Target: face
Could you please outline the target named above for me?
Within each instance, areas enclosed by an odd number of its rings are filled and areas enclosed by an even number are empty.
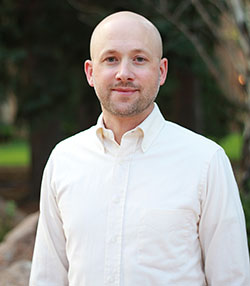
[[[152,30],[146,26],[140,23],[131,21],[120,21],[106,23],[97,33],[92,44],[92,61],[85,61],[85,70],[89,84],[94,88],[104,112],[121,117],[138,115],[152,108],[153,103],[157,95],[159,88],[165,81],[167,70],[167,60],[160,57],[158,38],[152,35]]]

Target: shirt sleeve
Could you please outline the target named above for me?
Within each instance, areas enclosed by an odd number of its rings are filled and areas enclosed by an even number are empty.
[[[205,181],[201,206],[202,210],[199,226],[199,235],[203,257],[205,274],[208,286],[219,286],[223,285],[232,286],[245,286],[250,285],[250,276],[249,255],[247,243],[246,228],[244,215],[237,186],[229,160],[221,148],[214,155],[208,167]]]
[[[30,286],[64,286],[68,285],[68,280],[67,276],[68,270],[68,262],[66,254],[66,241],[61,218],[51,180],[53,171],[52,159],[50,158],[45,168],[42,181],[41,190],[40,209],[40,213],[35,244],[30,279]]]

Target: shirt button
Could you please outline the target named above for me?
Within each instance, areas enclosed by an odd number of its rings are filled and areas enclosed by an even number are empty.
[[[110,241],[110,242],[114,243],[118,241],[118,236],[115,236],[111,238]]]
[[[120,203],[120,199],[121,198],[117,197],[113,199],[113,203],[118,204]]]
[[[113,276],[109,276],[108,278],[108,282],[113,282],[114,281],[114,277]]]
[[[123,165],[125,161],[125,159],[118,159],[117,163],[118,163],[119,166]]]

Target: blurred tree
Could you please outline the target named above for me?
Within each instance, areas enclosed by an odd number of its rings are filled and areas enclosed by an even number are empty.
[[[98,111],[95,96],[91,97],[87,85],[83,79],[81,64],[86,57],[89,38],[90,34],[89,29],[78,21],[74,11],[66,1],[31,1],[23,0],[18,2],[4,0],[1,5],[1,42],[0,47],[2,60],[5,65],[0,65],[0,71],[3,76],[1,80],[1,95],[7,95],[9,89],[13,89],[18,101],[18,122],[25,120],[29,127],[30,139],[32,154],[31,179],[31,198],[38,198],[42,171],[49,154],[54,145],[64,137],[90,126],[95,119]]]
[[[235,32],[236,36],[232,42],[231,37],[225,39],[225,45],[227,45],[230,39],[231,47],[236,49],[238,52],[236,56],[232,61],[232,65],[234,66],[235,70],[238,75],[238,82],[246,89],[243,89],[244,94],[243,99],[246,107],[246,111],[245,115],[243,119],[245,124],[244,135],[244,139],[242,167],[244,172],[242,181],[243,187],[245,191],[250,192],[250,2],[247,0],[231,0],[227,2],[228,8],[228,14],[232,16],[232,20],[228,22],[230,23],[233,31]],[[238,57],[241,57],[241,65],[239,65]]]
[[[170,60],[170,71],[167,83],[161,90],[158,100],[166,117],[194,130],[209,136],[224,136],[228,127],[228,117],[234,117],[235,109],[232,104],[221,96],[221,92],[208,72],[206,65],[217,73],[217,64],[212,55],[216,41],[215,37],[190,1],[174,1],[170,2],[155,0],[122,1],[82,0],[52,1],[3,0],[1,4],[1,40],[0,44],[1,58],[0,72],[3,76],[0,80],[1,96],[11,89],[17,97],[19,109],[18,116],[19,122],[25,120],[29,126],[32,152],[32,183],[31,194],[32,198],[38,198],[42,171],[50,151],[57,142],[65,137],[88,127],[94,123],[99,112],[99,105],[92,89],[88,86],[82,74],[82,61],[89,56],[88,48],[91,32],[97,22],[110,13],[122,10],[130,10],[143,14],[154,22],[160,30],[166,44],[164,52]],[[204,2],[215,23],[219,23],[221,12],[212,5]],[[205,64],[201,62],[202,52],[205,56],[204,60]],[[203,47],[199,50],[196,46],[196,42]],[[192,37],[197,38],[195,42]]]
[[[192,33],[199,36],[199,41],[201,41],[209,52],[209,57],[211,53],[212,55],[215,42],[214,37],[207,27],[199,17],[197,19],[197,11],[193,6],[186,3],[191,1],[172,1],[172,2],[148,0],[139,0],[135,2],[131,0],[125,1],[120,0],[105,2],[101,0],[88,1],[84,0],[68,0],[69,3],[79,11],[79,19],[84,23],[94,27],[96,23],[109,14],[115,12],[122,10],[130,10],[142,14],[154,22],[159,29],[162,35],[164,43],[164,54],[168,57],[170,69],[168,76],[167,84],[161,88],[160,95],[157,99],[161,106],[161,108],[166,117],[184,126],[212,137],[224,136],[227,128],[228,114],[230,114],[230,119],[235,112],[232,104],[226,99],[222,99],[222,93],[214,82],[206,66],[202,61],[193,44],[186,36],[173,22],[168,19],[163,11],[167,4],[172,14],[176,13],[176,18],[180,17],[184,27]],[[224,110],[220,110],[213,99],[215,98],[225,106]],[[218,17],[220,13],[215,13],[214,17],[214,21],[219,21]],[[212,99],[210,94],[212,91],[213,94]],[[212,125],[211,122],[217,123]]]
[[[184,0],[176,1],[154,0],[145,0],[137,1],[136,4],[131,1],[126,1],[125,5],[123,1],[110,1],[104,4],[102,0],[89,1],[77,0],[69,0],[70,3],[81,12],[81,19],[85,22],[90,20],[92,14],[101,15],[119,10],[131,10],[142,14],[150,18],[156,18],[156,22],[162,33],[164,38],[173,41],[169,24],[172,25],[172,29],[178,30],[191,44],[201,58],[223,94],[228,99],[227,103],[230,107],[230,103],[237,107],[238,112],[233,112],[244,125],[244,143],[242,163],[244,173],[242,185],[245,191],[250,190],[250,89],[250,26],[249,22],[250,4],[249,0],[239,0],[219,1],[211,0],[207,1],[203,0]],[[175,50],[182,62],[182,69],[175,74],[176,78],[180,80],[181,84],[174,97],[175,102],[174,107],[175,114],[179,114],[178,119],[179,123],[193,129],[200,131],[201,126],[195,126],[194,122],[199,122],[202,120],[199,96],[205,85],[196,80],[198,75],[193,71],[197,67],[196,56],[188,44],[182,39],[182,50],[187,56],[185,57]],[[171,56],[172,51],[167,40],[168,52]],[[184,64],[189,62],[189,68]],[[180,39],[180,34],[176,37]]]
[[[157,11],[167,20],[177,27],[190,41],[197,51],[226,97],[239,108],[241,119],[244,125],[244,142],[242,159],[243,177],[241,180],[241,188],[246,192],[250,192],[250,22],[249,18],[250,12],[250,2],[246,0],[216,1],[212,0],[208,1],[196,0],[186,0],[181,2],[173,11],[166,1],[159,1],[159,6],[155,6]],[[202,40],[201,33],[194,32],[183,20],[183,15],[189,6],[193,6],[197,13],[196,21],[202,23],[202,29],[208,29],[209,33],[211,34],[217,56],[210,52],[206,41]],[[220,65],[217,63],[218,58]]]
[[[18,24],[18,11],[16,10],[16,6],[13,1],[9,0],[3,0],[0,4],[0,61],[0,102],[6,99],[7,95],[10,93],[16,93],[17,89],[17,85],[18,77],[17,68],[18,64],[22,61],[26,54],[24,49],[17,45],[17,41],[21,38],[21,33]]]
[[[216,1],[212,0],[208,1],[196,0],[181,1],[173,13],[170,6],[163,1],[159,1],[159,6],[155,6],[157,11],[178,28],[193,44],[202,59],[215,79],[218,85],[228,99],[239,107],[241,119],[244,125],[244,142],[242,159],[243,175],[241,182],[241,188],[250,193],[250,16],[250,2],[246,0]],[[217,58],[210,53],[207,47],[206,41],[202,41],[199,33],[194,33],[183,21],[183,15],[187,7],[192,5],[197,12],[196,21],[201,21],[209,31],[211,35],[217,52]],[[220,67],[216,61],[219,56]]]

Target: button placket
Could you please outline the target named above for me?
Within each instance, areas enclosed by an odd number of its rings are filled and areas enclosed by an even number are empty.
[[[104,281],[104,285],[109,286],[119,286],[120,284],[121,263],[122,243],[125,206],[126,196],[130,165],[131,160],[136,148],[136,141],[131,142],[131,138],[126,138],[123,142],[122,146],[120,146],[119,151],[117,150],[113,176],[111,198],[109,205],[108,213],[106,234],[105,257],[105,269],[104,273],[105,277]]]
[[[123,161],[116,161],[114,171],[114,179],[112,188],[114,188],[115,192],[115,196],[111,199],[108,212],[107,231],[106,235],[107,241],[106,246],[105,269],[105,285],[120,285],[120,264],[122,241],[122,233],[124,214],[124,208],[126,193],[126,188],[127,180],[129,169],[129,161]]]

